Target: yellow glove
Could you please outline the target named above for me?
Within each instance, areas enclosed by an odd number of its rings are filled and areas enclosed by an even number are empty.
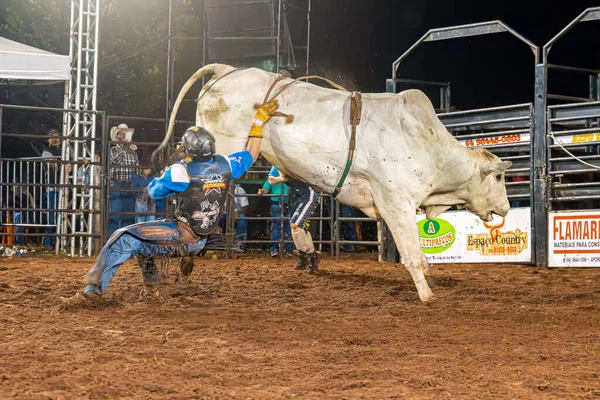
[[[272,100],[258,108],[255,114],[253,122],[251,129],[249,133],[249,137],[254,137],[263,138],[263,127],[278,110],[279,105],[277,100]]]

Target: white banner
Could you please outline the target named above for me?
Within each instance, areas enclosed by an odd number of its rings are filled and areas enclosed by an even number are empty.
[[[505,218],[495,216],[491,222],[485,222],[473,214],[467,211],[450,211],[443,213],[437,218],[433,220],[427,220],[423,214],[417,216],[421,245],[422,250],[430,263],[475,263],[508,262],[522,263],[531,261],[531,234],[530,207],[511,209]]]
[[[487,147],[501,144],[518,143],[526,143],[530,142],[530,133],[525,133],[523,134],[515,134],[494,136],[482,138],[478,138],[463,140],[458,140],[462,145],[468,147]]]
[[[600,267],[600,210],[589,210],[591,211],[553,212],[549,213],[549,231],[548,235],[549,239],[549,266],[554,267]]]

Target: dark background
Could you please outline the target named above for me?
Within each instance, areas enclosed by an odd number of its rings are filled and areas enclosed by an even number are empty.
[[[511,1],[357,0],[313,0],[311,18],[311,72],[325,76],[348,88],[368,92],[385,91],[385,80],[391,76],[391,64],[430,29],[499,19],[541,48],[546,43],[586,8],[600,5],[599,1],[560,1],[553,4],[547,1]],[[168,0],[101,0],[101,18],[98,108],[116,116],[165,117],[166,62],[166,42],[143,49],[166,36],[168,9]],[[399,77],[451,82],[452,104],[460,110],[533,101],[534,57],[529,47],[507,33],[420,44],[399,68]],[[3,0],[0,6],[0,36],[62,54],[68,54],[69,0]],[[599,62],[600,22],[581,22],[555,45],[549,57],[552,63],[598,68]],[[0,103],[62,107],[62,84],[49,87],[0,87]],[[5,111],[2,131],[46,134],[49,128],[60,127],[62,119],[60,113],[22,113]],[[198,36],[202,34],[202,0],[174,0],[173,35],[178,36]],[[175,75],[175,95],[191,74],[201,66],[202,54],[201,40],[174,43]],[[550,76],[550,93],[588,97],[588,77],[553,72]],[[4,157],[34,155],[42,149],[43,141],[4,140],[1,151]],[[135,141],[160,139],[164,133],[160,123],[147,128],[137,127]],[[303,26],[304,14],[289,14],[290,25]],[[179,118],[192,118],[194,103],[188,103]],[[436,104],[437,92],[426,90]],[[295,37],[295,42],[302,45],[303,37]],[[302,75],[305,71],[295,71],[294,76]],[[198,86],[189,95],[197,94]]]

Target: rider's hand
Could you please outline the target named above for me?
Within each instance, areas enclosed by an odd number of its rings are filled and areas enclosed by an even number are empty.
[[[278,100],[273,100],[264,104],[258,108],[255,114],[253,122],[249,135],[249,137],[263,138],[263,127],[277,111],[279,107]]]

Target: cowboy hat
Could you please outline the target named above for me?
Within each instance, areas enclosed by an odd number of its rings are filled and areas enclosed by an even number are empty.
[[[111,141],[116,141],[118,140],[116,136],[119,131],[123,130],[125,131],[126,139],[131,140],[134,132],[135,130],[134,128],[130,128],[125,124],[121,124],[117,126],[113,126],[110,131],[110,137]]]

